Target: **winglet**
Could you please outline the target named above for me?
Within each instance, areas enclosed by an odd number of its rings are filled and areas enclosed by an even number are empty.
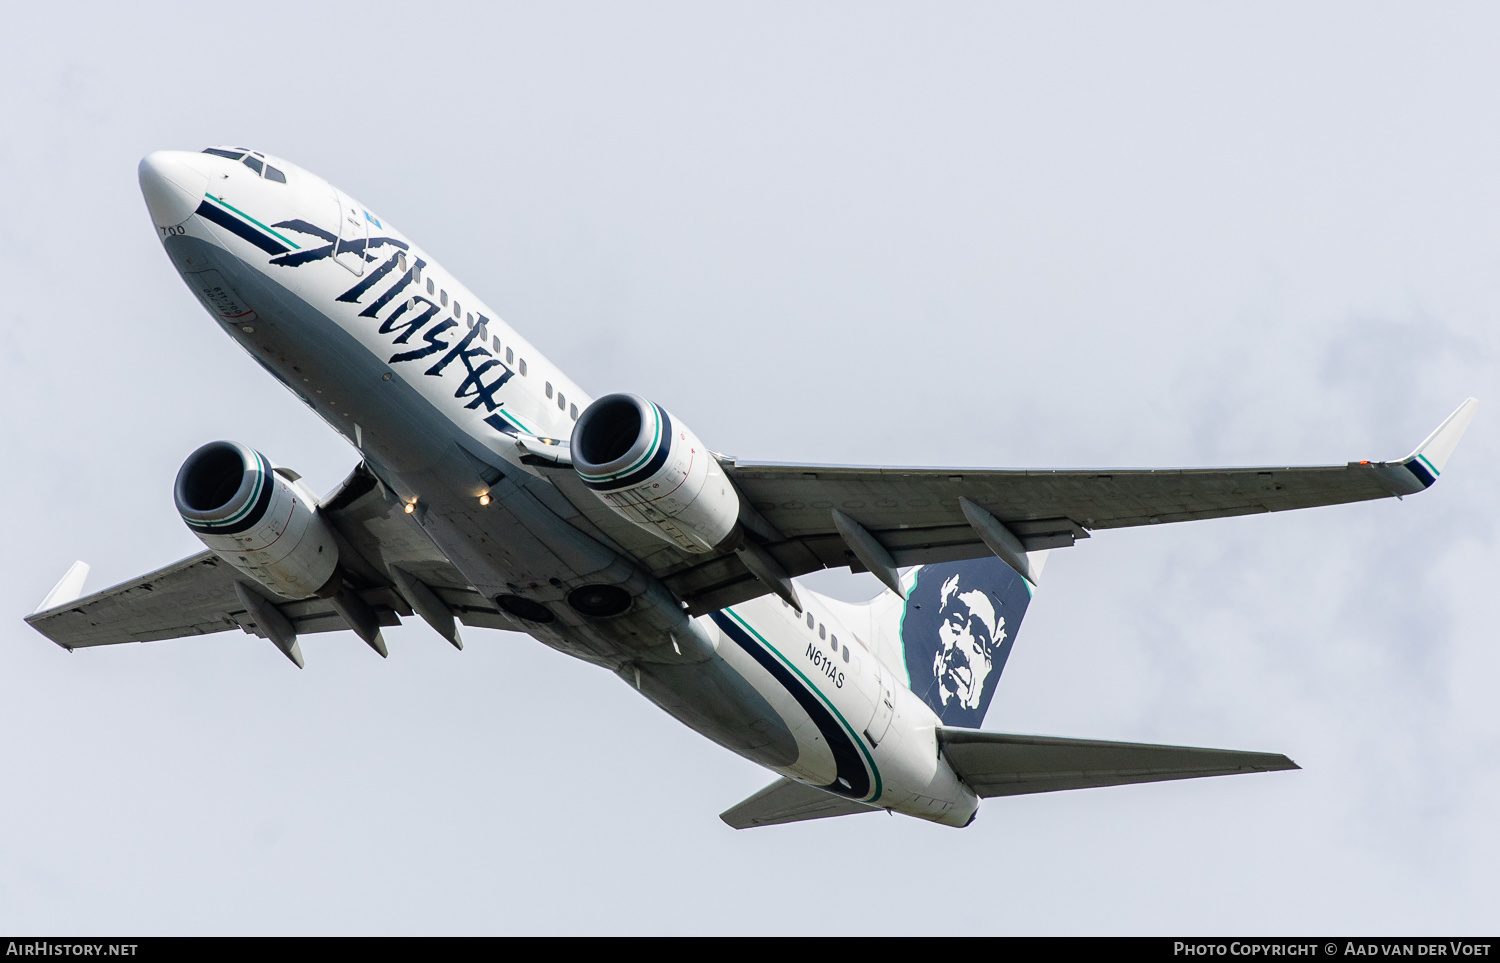
[[[1477,410],[1479,402],[1471,397],[1464,402],[1408,456],[1400,462],[1421,483],[1423,488],[1430,487],[1440,475]]]
[[[82,596],[85,581],[90,571],[90,565],[80,560],[72,565],[39,604],[32,614],[41,612],[73,602]]]

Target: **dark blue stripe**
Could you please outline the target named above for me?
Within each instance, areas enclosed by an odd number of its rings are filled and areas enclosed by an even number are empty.
[[[631,487],[647,480],[663,466],[670,454],[673,433],[670,419],[665,411],[657,407],[657,412],[662,420],[662,441],[656,454],[644,467],[622,478],[601,482],[591,482],[585,479],[581,479],[586,486],[595,491],[611,491]]]
[[[518,436],[518,430],[498,414],[488,416],[484,419],[485,423],[489,425],[502,433],[513,437]]]
[[[821,788],[844,797],[861,800],[870,794],[870,775],[863,763],[859,749],[849,738],[847,733],[815,693],[809,690],[784,663],[753,639],[737,624],[721,611],[710,616],[724,633],[766,669],[798,702],[811,718],[826,741],[835,759],[837,774],[850,784],[848,789],[837,781]]]
[[[262,233],[230,214],[210,204],[205,200],[200,205],[196,212],[200,216],[231,231],[269,254],[276,255],[286,253],[291,248]]]
[[[1405,463],[1405,467],[1413,474],[1422,485],[1424,489],[1430,487],[1436,480],[1436,476],[1432,475],[1422,463],[1418,459],[1414,458]]]

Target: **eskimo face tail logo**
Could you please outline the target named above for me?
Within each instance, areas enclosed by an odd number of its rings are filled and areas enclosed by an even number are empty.
[[[980,727],[1031,596],[1024,579],[1000,559],[991,558],[923,566],[907,599],[900,631],[912,690],[931,707],[945,725]]]

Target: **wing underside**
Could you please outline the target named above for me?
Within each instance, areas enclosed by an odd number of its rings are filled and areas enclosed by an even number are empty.
[[[783,465],[728,459],[720,460],[743,498],[742,520],[750,537],[789,577],[837,567],[880,572],[833,518],[837,512],[866,532],[889,565],[902,567],[980,557],[998,549],[981,529],[989,519],[1011,536],[1018,552],[1067,547],[1099,530],[1275,512],[1410,495],[1432,486],[1479,404],[1470,398],[1406,458],[1387,462],[1361,461],[1329,466],[1182,469],[1016,470]],[[657,553],[657,573],[694,613],[709,612],[765,593],[767,588],[735,552],[708,557]],[[582,492],[569,497],[582,507],[592,499]],[[609,519],[594,519],[613,534]]]
[[[142,642],[210,634],[237,628],[262,637],[268,637],[238,597],[234,584],[245,579],[207,549],[149,574],[27,617],[27,622],[58,645],[69,649],[129,642]],[[400,567],[429,587],[463,624],[508,629],[519,627],[489,599],[474,590],[401,510],[395,510],[372,475],[360,465],[321,506],[341,542],[341,556],[359,595],[382,626],[394,626],[414,611],[389,578],[368,560],[375,559]],[[277,608],[299,635],[352,628],[327,599],[278,601]]]

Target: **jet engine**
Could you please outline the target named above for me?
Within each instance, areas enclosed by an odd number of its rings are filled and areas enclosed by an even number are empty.
[[[708,552],[724,541],[735,529],[740,507],[738,494],[714,457],[692,431],[654,403],[633,394],[618,393],[605,396],[592,403],[575,424],[570,443],[573,465],[583,483],[614,511],[647,531],[693,553]]]
[[[278,473],[261,453],[235,442],[219,441],[202,446],[186,459],[175,480],[175,503],[183,519],[204,544],[230,565],[282,597],[298,599],[327,594],[337,587],[338,548],[331,528],[318,513],[315,500],[295,478]]]

